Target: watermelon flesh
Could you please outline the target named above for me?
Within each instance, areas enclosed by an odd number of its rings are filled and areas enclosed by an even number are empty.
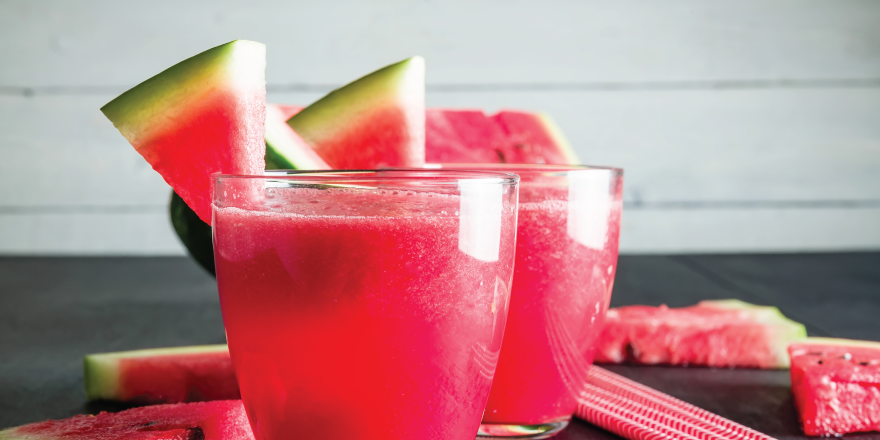
[[[420,167],[424,165],[425,151],[424,60],[420,57],[413,57],[381,69],[330,93],[293,116],[286,122],[333,169],[372,169],[384,167]]]
[[[479,110],[428,109],[426,113],[426,161],[430,163],[517,163],[540,164],[579,164],[579,159],[568,141],[552,118],[546,114],[504,110],[492,116],[487,116]]]
[[[209,176],[214,173],[237,174],[259,174],[264,170],[265,143],[265,45],[256,42],[237,40],[208,50],[177,64],[129,90],[100,109],[131,144],[163,177],[206,224],[211,222],[211,184]]]
[[[85,388],[88,399],[93,400],[99,399],[152,404],[238,399],[240,395],[227,345],[204,346],[167,348],[87,355],[84,359]]]
[[[693,365],[717,367],[772,368],[787,368],[789,363],[786,348],[789,343],[806,337],[805,326],[785,318],[776,307],[758,306],[736,300],[703,301],[694,306],[676,309],[667,307],[633,306],[609,309],[602,335],[597,345],[595,359],[596,363],[624,363],[682,365]]]
[[[95,416],[81,415],[62,420],[51,420],[29,424],[0,431],[0,440],[187,440],[250,440],[254,439],[244,408],[240,400],[227,400],[215,402],[145,406],[114,413],[103,412]]]
[[[810,338],[804,341],[791,344],[788,349],[791,361],[791,385],[804,433],[810,436],[838,436],[851,432],[880,431],[880,343],[874,342],[827,338]]]

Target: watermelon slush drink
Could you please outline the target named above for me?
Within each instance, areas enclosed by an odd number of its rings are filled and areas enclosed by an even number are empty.
[[[219,292],[228,341],[243,400],[257,440],[277,440],[301,437],[329,439],[474,439],[478,429],[499,354],[507,314],[508,290],[513,271],[517,195],[516,176],[490,173],[385,171],[287,174],[277,178],[219,177],[215,186],[214,241]]]
[[[601,327],[610,298],[616,268],[621,214],[622,170],[609,168],[543,165],[443,164],[442,168],[491,170],[517,173],[521,177],[515,270],[507,328],[497,371],[483,419],[480,435],[493,437],[530,436],[537,438],[549,436],[565,427],[576,409],[576,400],[584,388],[593,353],[595,340],[601,333]]]

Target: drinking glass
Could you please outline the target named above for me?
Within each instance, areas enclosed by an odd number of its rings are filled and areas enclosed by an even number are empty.
[[[449,439],[472,440],[477,433],[497,363],[506,319],[514,259],[519,177],[504,173],[418,170],[391,170],[387,171],[269,172],[261,176],[218,176],[214,177],[213,238],[220,300],[230,351],[245,408],[257,440],[278,440],[302,437],[329,439]]]
[[[433,166],[441,168],[512,172],[521,176],[515,267],[509,316],[499,363],[479,434],[484,437],[546,438],[553,435],[567,425],[576,408],[577,399],[584,389],[587,374],[592,362],[595,338],[599,335],[612,290],[617,261],[622,199],[622,169],[582,166],[491,164],[444,164]]]

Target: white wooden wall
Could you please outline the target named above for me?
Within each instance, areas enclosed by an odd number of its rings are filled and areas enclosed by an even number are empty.
[[[267,43],[269,100],[306,105],[334,87],[391,62],[419,53],[428,59],[429,106],[541,109],[554,115],[586,163],[622,166],[626,171],[626,206],[621,247],[624,252],[712,252],[880,249],[880,2],[873,0],[634,0],[522,1],[500,0],[243,1],[0,0],[0,254],[182,254],[166,217],[169,189],[97,110],[117,94],[182,59],[237,37]]]

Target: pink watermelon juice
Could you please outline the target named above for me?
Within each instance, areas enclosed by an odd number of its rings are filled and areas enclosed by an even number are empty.
[[[500,351],[513,268],[517,192],[515,176],[483,173],[419,172],[420,178],[399,170],[376,173],[318,173],[292,174],[264,190],[248,187],[246,178],[219,178],[215,191],[214,232],[218,287],[230,351],[246,409],[257,440],[281,440],[298,433],[329,439],[473,439],[478,429]]]
[[[584,389],[596,342],[610,298],[616,266],[621,208],[622,170],[564,166],[513,165],[455,165],[442,167],[515,172],[521,176],[515,271],[509,314],[503,349],[483,420],[481,434],[500,436],[530,433],[541,435],[564,426],[576,409],[576,399]],[[551,425],[545,426],[511,429],[510,425]]]

